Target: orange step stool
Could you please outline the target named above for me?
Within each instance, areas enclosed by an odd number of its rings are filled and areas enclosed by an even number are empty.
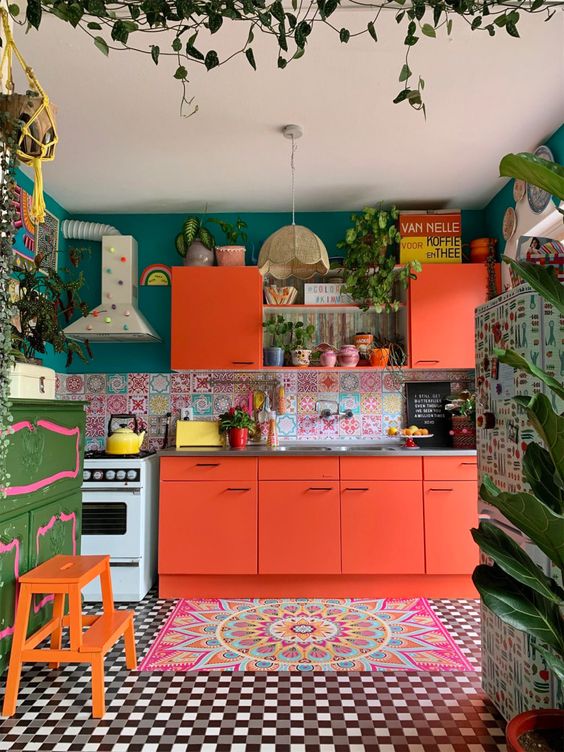
[[[15,712],[23,662],[46,662],[56,669],[61,662],[88,663],[92,666],[92,695],[93,717],[102,718],[105,712],[104,657],[120,637],[124,637],[127,669],[135,669],[137,665],[133,621],[134,612],[130,610],[115,610],[113,600],[109,556],[77,556],[57,555],[19,578],[20,587],[12,646],[2,714],[11,717]],[[35,593],[54,593],[53,617],[33,634],[26,638],[31,601]],[[100,577],[103,603],[103,614],[82,615],[81,588],[96,577]],[[70,634],[70,649],[62,649],[62,629],[68,625]],[[51,638],[50,648],[37,649],[38,645],[50,634]],[[65,596],[68,596],[68,615],[65,615]],[[83,626],[89,627],[83,632]]]

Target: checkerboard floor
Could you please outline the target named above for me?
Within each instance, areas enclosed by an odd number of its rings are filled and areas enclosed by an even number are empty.
[[[481,691],[479,673],[426,674],[417,672],[335,673],[300,675],[293,673],[142,673],[126,671],[122,652],[118,647],[106,659],[106,691],[107,711],[104,719],[96,720],[90,716],[90,673],[86,667],[69,665],[56,670],[28,665],[23,672],[17,712],[12,719],[0,719],[0,750],[55,752],[267,752],[365,752],[494,752],[505,749],[502,719]],[[437,600],[430,602],[471,664],[479,666],[479,610],[477,600]],[[136,629],[139,657],[143,656],[173,606],[173,601],[161,601],[152,593],[136,607]]]

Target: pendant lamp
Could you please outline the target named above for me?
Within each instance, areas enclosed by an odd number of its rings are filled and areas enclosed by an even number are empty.
[[[295,157],[296,147],[295,140],[304,135],[301,127],[297,125],[288,125],[283,128],[283,136],[291,140],[291,168],[292,224],[283,227],[269,236],[262,246],[258,261],[258,268],[262,275],[268,274],[279,280],[284,280],[293,275],[301,279],[308,279],[317,274],[326,275],[330,267],[327,249],[319,237],[306,227],[295,224]]]

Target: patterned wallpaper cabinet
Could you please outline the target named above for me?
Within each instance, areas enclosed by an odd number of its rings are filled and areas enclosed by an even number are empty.
[[[17,577],[58,553],[80,554],[81,511],[81,491],[85,420],[84,403],[76,401],[26,400],[14,400],[12,409],[13,419],[8,456],[9,484],[4,498],[0,498],[0,674],[6,668],[9,656],[17,597]],[[47,621],[51,614],[52,593],[34,599],[31,620],[33,630]]]

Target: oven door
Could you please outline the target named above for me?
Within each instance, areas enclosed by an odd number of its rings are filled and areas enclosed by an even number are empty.
[[[109,554],[112,561],[131,562],[139,560],[142,554],[141,535],[141,520],[142,516],[140,490],[106,489],[83,490],[81,552],[86,555],[102,555]]]

